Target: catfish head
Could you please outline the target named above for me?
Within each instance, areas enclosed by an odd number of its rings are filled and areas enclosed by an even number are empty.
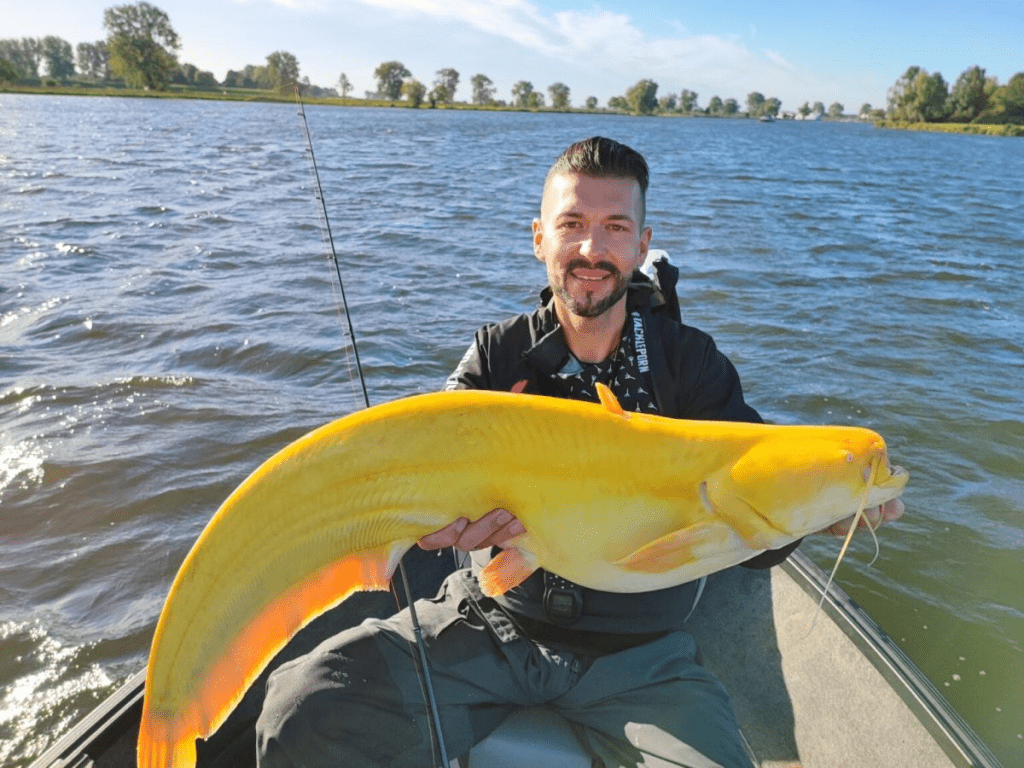
[[[780,427],[771,428],[737,460],[708,480],[700,489],[702,503],[722,519],[753,549],[775,548],[805,535],[819,531],[840,520],[899,497],[910,476],[902,467],[891,467],[884,439],[872,430],[853,427]]]

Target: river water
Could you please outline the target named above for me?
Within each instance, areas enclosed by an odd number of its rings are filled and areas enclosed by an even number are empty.
[[[886,131],[860,125],[317,107],[306,108],[371,398],[375,403],[437,388],[459,359],[477,325],[531,308],[545,272],[532,256],[529,230],[546,167],[568,142],[599,132],[640,148],[653,167],[648,213],[655,240],[683,270],[679,287],[684,320],[711,333],[739,368],[749,401],[773,422],[852,423],[877,429],[911,475],[906,516],[880,534],[881,556],[864,536],[839,571],[839,583],[888,631],[1008,765],[1024,765],[1024,415],[1024,142],[1013,139]],[[323,246],[296,109],[291,105],[0,95],[0,765],[23,766],[144,663],[156,618],[176,568],[218,504],[262,460],[301,433],[360,406],[333,271]],[[835,556],[838,543],[822,536],[803,547],[823,567]]]

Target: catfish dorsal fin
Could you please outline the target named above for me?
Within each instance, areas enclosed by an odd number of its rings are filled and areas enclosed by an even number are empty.
[[[609,412],[614,415],[621,416],[625,416],[626,414],[615,396],[609,388],[601,382],[596,382],[595,388],[601,404]]]

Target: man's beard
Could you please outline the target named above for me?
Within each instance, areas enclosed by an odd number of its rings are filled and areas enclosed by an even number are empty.
[[[593,318],[600,316],[617,303],[627,292],[629,280],[611,262],[603,261],[592,264],[583,260],[575,260],[570,262],[564,271],[560,282],[553,289],[554,293],[558,296],[571,313],[580,317]],[[577,268],[601,269],[610,273],[608,279],[613,280],[613,288],[605,298],[594,301],[592,291],[586,291],[582,299],[577,300],[566,287],[566,281],[570,272]],[[582,285],[586,282],[573,278],[578,283]]]

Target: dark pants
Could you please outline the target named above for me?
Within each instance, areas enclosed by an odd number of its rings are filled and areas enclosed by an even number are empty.
[[[547,705],[571,722],[583,748],[594,757],[595,766],[679,765],[697,768],[748,768],[729,697],[713,675],[695,662],[696,644],[687,632],[675,632],[641,646],[597,657],[557,650],[529,640],[494,602],[483,597],[468,571],[451,575],[437,599],[417,601],[417,610],[427,651],[449,759],[468,752],[517,707]],[[413,660],[415,640],[407,610],[387,620],[369,620],[322,643],[314,651],[281,667],[270,676],[264,708],[257,725],[257,746],[261,768],[312,768],[316,766],[430,766],[432,749],[425,704]]]

